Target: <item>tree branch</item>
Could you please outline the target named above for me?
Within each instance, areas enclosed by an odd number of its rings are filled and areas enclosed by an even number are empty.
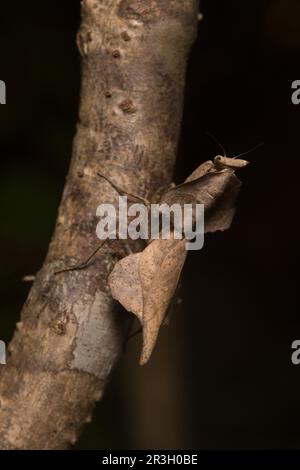
[[[83,0],[82,5],[82,20],[78,36],[78,44],[82,59],[82,81],[79,124],[74,142],[72,160],[61,203],[54,235],[43,267],[38,273],[22,312],[21,318],[9,348],[10,355],[7,366],[1,368],[0,395],[0,435],[1,449],[63,449],[75,443],[84,423],[90,421],[94,403],[101,398],[110,373],[122,348],[130,316],[117,311],[107,284],[107,276],[120,255],[118,242],[111,243],[101,251],[87,269],[54,275],[54,272],[84,259],[97,246],[95,208],[101,203],[116,202],[116,191],[104,180],[96,175],[102,172],[119,186],[133,193],[149,198],[170,182],[175,159],[181,116],[186,60],[196,32],[198,1],[194,0]],[[137,251],[140,247],[136,242],[133,247]]]

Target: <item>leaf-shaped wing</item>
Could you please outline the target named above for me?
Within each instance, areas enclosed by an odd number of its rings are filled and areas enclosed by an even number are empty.
[[[235,203],[241,184],[232,169],[227,168],[220,171],[214,171],[210,170],[205,174],[199,178],[190,180],[183,184],[169,190],[164,194],[161,202],[171,205],[175,203],[186,204],[204,204],[205,218],[205,232],[209,232],[228,229],[231,224],[235,210]]]
[[[108,279],[109,284],[113,298],[120,302],[125,309],[135,314],[142,323],[143,319],[143,299],[142,286],[140,281],[139,268],[139,263],[140,257],[143,252],[140,253],[130,254],[116,263]]]
[[[143,329],[143,348],[140,361],[141,364],[145,364],[148,360],[154,348],[160,327],[164,320],[170,303],[175,292],[181,271],[186,257],[185,240],[172,239],[168,240],[164,240],[160,239],[152,241],[141,253],[129,255],[118,262],[109,277],[109,283],[113,297],[117,300],[129,311],[135,314],[141,322]]]
[[[185,248],[186,239],[178,240],[174,239],[166,240],[159,239],[152,242],[142,253],[139,262],[139,270],[142,287],[144,305],[143,314],[143,348],[140,362],[141,366],[147,362],[154,348],[160,327],[164,320],[170,303],[175,292],[183,265],[185,261],[187,252]]]

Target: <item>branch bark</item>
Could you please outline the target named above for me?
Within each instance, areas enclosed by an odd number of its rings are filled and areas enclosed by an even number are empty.
[[[97,244],[95,211],[99,203],[116,202],[116,193],[108,183],[97,176],[98,172],[104,173],[120,187],[149,198],[171,181],[181,119],[186,61],[196,33],[198,0],[82,0],[82,20],[77,40],[82,59],[82,78],[79,120],[73,147],[73,154],[54,233],[44,265],[37,275],[23,310],[10,346],[8,364],[1,369],[0,394],[0,449],[64,449],[75,443],[84,424],[90,421],[95,401],[100,400],[111,371],[121,351],[130,316],[117,311],[107,284],[107,275],[120,255],[117,241],[104,248],[87,269],[54,275],[56,271],[86,258]]]

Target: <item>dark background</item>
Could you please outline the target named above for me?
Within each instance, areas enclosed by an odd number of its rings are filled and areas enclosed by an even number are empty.
[[[104,398],[97,407],[93,423],[87,428],[78,445],[82,449],[127,448],[200,448],[204,449],[277,448],[300,448],[300,368],[291,364],[291,342],[300,338],[298,296],[299,236],[298,232],[299,132],[300,107],[291,103],[291,82],[300,78],[300,0],[207,0],[202,2],[203,21],[199,25],[199,36],[189,61],[183,126],[175,178],[179,183],[199,164],[220,152],[219,148],[204,132],[212,132],[225,147],[229,156],[234,156],[264,141],[264,146],[247,156],[252,164],[239,174],[244,184],[239,200],[237,214],[230,232],[207,236],[203,251],[190,253],[183,274],[182,302],[174,315],[170,326],[163,331],[150,364],[142,369],[137,365],[140,346],[140,337],[131,341],[113,376]],[[7,104],[0,107],[0,200],[1,250],[0,283],[1,288],[0,337],[8,343],[30,286],[21,282],[23,274],[34,274],[42,264],[52,232],[70,157],[77,114],[80,78],[80,62],[74,39],[80,21],[79,0],[33,2],[29,0],[18,4],[6,2],[1,5],[0,30],[0,77],[7,85]]]

